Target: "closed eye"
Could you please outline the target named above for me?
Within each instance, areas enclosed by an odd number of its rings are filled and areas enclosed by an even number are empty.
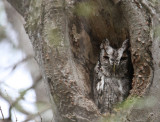
[[[127,57],[122,57],[121,60],[127,60],[129,58]]]
[[[104,59],[109,59],[109,57],[107,56],[103,56]]]

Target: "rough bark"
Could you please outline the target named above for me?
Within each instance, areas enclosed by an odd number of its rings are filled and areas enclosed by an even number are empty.
[[[153,78],[153,65],[152,60],[151,47],[153,39],[152,40],[151,33],[151,21],[152,21],[149,15],[147,15],[146,10],[142,8],[138,8],[140,7],[135,3],[128,1],[124,1],[126,0],[122,1],[121,5],[123,12],[124,16],[126,19],[128,24],[130,36],[131,52],[132,56],[132,60],[134,71],[134,75],[132,83],[132,89],[131,94],[141,96],[139,95],[143,95],[147,89],[147,87],[149,87]]]
[[[159,86],[158,81],[160,81],[158,77],[159,63],[156,55],[159,55],[155,49],[159,49],[158,44],[158,38],[153,38],[153,24],[154,22],[147,9],[138,1],[123,0],[116,4],[109,0],[97,0],[93,1],[85,0],[78,1],[48,0],[36,0],[28,1],[28,7],[20,7],[24,3],[20,0],[17,5],[12,1],[7,0],[26,18],[26,30],[32,42],[35,51],[35,55],[43,74],[51,100],[55,117],[55,121],[83,121],[81,122],[90,121],[97,121],[101,116],[98,111],[96,106],[93,101],[92,87],[93,69],[98,59],[99,51],[99,46],[102,40],[106,38],[112,40],[111,45],[116,48],[118,48],[126,38],[130,38],[131,56],[134,72],[132,83],[131,97],[136,96],[142,96],[146,98],[149,96],[157,97],[155,105],[150,107],[146,106],[139,108],[135,105],[124,113],[125,121],[147,121],[154,120],[159,121],[159,109],[153,109],[160,103],[156,102],[160,99],[158,95],[160,92],[157,86]],[[155,115],[151,116],[153,112]]]

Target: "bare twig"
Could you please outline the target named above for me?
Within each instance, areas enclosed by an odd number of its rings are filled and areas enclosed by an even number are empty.
[[[13,109],[14,114],[16,119],[16,122],[18,121],[17,117],[16,116],[15,110]],[[9,98],[9,96],[6,90],[5,91],[8,98]],[[9,102],[12,107],[12,104],[10,102],[9,100]]]
[[[16,105],[24,96],[29,90],[35,88],[39,82],[42,78],[42,77],[43,76],[39,75],[33,85],[25,90],[23,92],[12,104],[9,109],[9,113],[11,113],[12,107]]]
[[[39,82],[42,78],[42,77],[40,74],[36,79],[36,80],[32,86],[23,91],[23,92],[14,102],[8,94],[6,95],[2,94],[4,93],[0,91],[0,93],[1,97],[10,103],[9,113],[9,117],[7,118],[11,118],[12,114],[11,116],[11,111],[14,106],[17,105],[18,105],[18,108],[22,108],[18,103],[24,96],[29,90],[35,88]],[[23,109],[22,109],[19,111],[27,115],[30,115],[30,113],[29,113]]]
[[[42,118],[39,112],[38,111],[39,118],[40,116],[41,122],[42,122]]]
[[[33,55],[29,55],[27,56],[20,61],[19,60],[16,64],[8,66],[9,67],[5,67],[5,69],[12,68],[12,71],[19,65],[22,63],[26,62],[26,61],[31,59],[35,57]]]
[[[3,78],[4,80],[5,81],[8,77],[9,76],[10,76],[13,71],[17,68],[17,66],[27,61],[28,60],[33,59],[31,58],[35,58],[31,55],[27,56],[25,58],[13,65],[6,67],[5,68],[1,67],[0,68],[3,68],[5,70],[10,69],[8,68],[12,68],[11,71],[7,74],[8,75]],[[1,81],[1,83],[2,83],[2,82]]]
[[[39,75],[33,85],[25,90],[23,92],[14,102],[15,103],[12,103],[13,106],[17,104],[24,96],[29,90],[35,88],[39,82],[42,78],[42,77],[43,76]]]
[[[34,119],[35,117],[39,116],[39,114],[41,114],[45,112],[46,111],[52,107],[48,105],[48,106],[41,111],[36,114],[28,116],[26,120],[24,121],[26,122]],[[40,115],[41,120],[41,122],[42,122],[42,119]]]
[[[0,109],[3,120],[4,120],[4,117],[3,112],[1,108],[1,107],[0,105]]]

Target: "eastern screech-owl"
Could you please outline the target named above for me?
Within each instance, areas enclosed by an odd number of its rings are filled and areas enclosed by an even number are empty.
[[[121,102],[128,96],[130,88],[130,84],[128,68],[128,60],[129,58],[127,53],[125,53],[127,48],[128,42],[128,40],[125,40],[122,45],[121,48],[117,49],[112,48],[109,44],[109,41],[106,39],[107,40],[103,41],[100,47],[101,50],[99,60],[96,65],[94,71],[94,81],[93,86],[94,96],[94,100],[99,109],[100,109],[101,113],[105,113],[107,112],[111,113],[112,111],[113,106],[118,103]]]

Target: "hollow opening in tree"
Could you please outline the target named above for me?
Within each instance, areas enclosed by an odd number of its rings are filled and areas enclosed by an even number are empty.
[[[97,7],[96,4],[102,4],[97,1],[91,3],[85,2],[80,2],[76,3],[77,7],[74,15],[69,17],[69,36],[71,48],[71,51],[73,55],[73,59],[76,64],[76,67],[83,72],[84,79],[83,79],[88,89],[85,91],[85,95],[93,99],[101,111],[102,113],[108,111],[100,108],[105,108],[104,104],[109,101],[105,100],[101,101],[101,95],[105,95],[103,94],[102,89],[104,90],[104,86],[101,85],[104,83],[102,79],[106,82],[112,82],[107,84],[111,87],[106,86],[106,91],[111,93],[118,89],[119,89],[119,92],[116,91],[111,97],[114,98],[102,98],[105,99],[109,99],[113,101],[113,104],[115,104],[127,97],[131,88],[133,73],[133,68],[131,60],[130,49],[130,44],[128,41],[126,49],[120,53],[123,53],[120,57],[120,63],[127,61],[126,65],[121,65],[118,67],[116,67],[120,69],[113,68],[113,64],[109,66],[110,63],[103,67],[100,61],[100,57],[102,50],[100,46],[106,38],[109,40],[108,46],[114,50],[114,54],[118,56],[118,50],[123,47],[123,43],[127,38],[129,41],[129,35],[128,26],[126,21],[119,7],[115,5],[109,1],[105,1],[103,5],[101,7]],[[86,10],[85,6],[89,7],[88,9],[92,8],[92,12],[88,14],[82,11]],[[124,76],[113,75],[109,70],[114,70],[120,75],[124,73]],[[95,72],[95,67],[98,61],[100,64],[96,73]],[[105,75],[105,71],[101,71],[108,67],[108,73],[109,74]],[[103,57],[109,59],[108,54]],[[129,88],[125,92],[125,85]],[[111,77],[110,80],[111,81],[107,80],[107,77]],[[100,71],[102,76],[97,75]],[[129,83],[123,84],[122,82],[124,81]],[[111,106],[107,108],[111,109],[112,105]],[[107,52],[105,48],[105,54]],[[98,89],[100,91],[94,91]],[[115,86],[115,88],[110,89]],[[127,77],[127,80],[124,78]],[[77,11],[79,12],[77,15]],[[117,77],[121,77],[120,79]],[[120,96],[122,97],[115,97]],[[85,13],[85,15],[82,14]]]

